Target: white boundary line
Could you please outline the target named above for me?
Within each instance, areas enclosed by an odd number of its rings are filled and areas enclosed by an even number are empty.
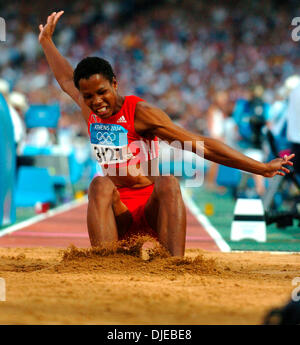
[[[183,199],[186,204],[190,210],[197,219],[202,225],[205,229],[208,234],[212,237],[216,244],[222,252],[231,252],[231,248],[230,247],[222,237],[220,233],[217,230],[210,222],[207,217],[203,214],[201,212],[194,202],[189,196],[185,189],[185,187],[181,186],[181,190]]]
[[[85,204],[88,200],[88,196],[84,196],[84,197],[70,202],[63,205],[50,210],[40,215],[31,218],[16,224],[8,227],[3,230],[0,230],[0,237],[4,237],[3,236],[19,230],[30,225],[34,224],[51,217],[56,215],[70,210]]]
[[[231,250],[229,246],[225,241],[217,230],[213,226],[205,215],[201,213],[200,209],[199,209],[195,203],[190,197],[186,191],[185,187],[181,186],[182,195],[185,203],[193,214],[202,225],[209,234],[214,240],[219,248],[220,248],[222,252],[241,253],[252,253],[276,255],[300,255],[300,252],[275,251],[267,251],[235,250]]]
[[[233,250],[230,252],[235,253],[255,253],[262,254],[279,255],[300,255],[300,252],[296,252],[278,251],[255,251],[251,250],[247,251],[239,250]]]

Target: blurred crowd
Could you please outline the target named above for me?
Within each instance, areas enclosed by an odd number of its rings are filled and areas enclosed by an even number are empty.
[[[58,48],[74,67],[85,56],[100,56],[110,61],[116,73],[121,94],[135,94],[162,108],[179,124],[193,131],[225,140],[232,146],[237,146],[238,136],[234,138],[232,121],[225,121],[233,112],[238,99],[251,99],[254,90],[260,90],[259,97],[268,104],[274,104],[279,100],[286,99],[288,89],[283,87],[288,77],[300,73],[300,45],[291,38],[291,21],[299,12],[300,7],[297,1],[289,0],[283,5],[278,1],[217,1],[211,2],[191,0],[148,1],[144,0],[63,1],[48,3],[31,1],[11,1],[1,7],[1,13],[7,24],[7,36],[5,44],[1,44],[0,65],[0,77],[9,84],[9,90],[21,93],[28,104],[60,102],[62,114],[59,127],[72,127],[77,134],[86,135],[86,129],[76,105],[59,88],[50,71],[38,41],[38,24],[43,23],[51,12],[63,9],[65,13],[57,25],[54,40]]]

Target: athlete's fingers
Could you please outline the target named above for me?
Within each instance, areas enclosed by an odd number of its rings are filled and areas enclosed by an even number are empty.
[[[53,20],[54,15],[55,17],[56,12],[53,12],[52,14],[48,16],[47,20],[47,24],[50,24]]]
[[[53,12],[51,15],[51,20],[50,18],[52,25],[55,19],[56,13],[56,12]]]
[[[282,170],[287,173],[290,173],[290,170],[286,168],[283,166],[282,165],[281,170]]]
[[[295,157],[295,154],[292,154],[288,156],[286,155],[284,155],[284,160],[287,161],[288,161]]]
[[[282,157],[283,162],[281,163],[284,165],[288,165],[292,166],[293,164],[293,162],[288,159],[294,158],[286,155],[285,155],[283,159]]]
[[[65,11],[60,11],[56,13],[54,20],[57,20],[64,12]]]
[[[281,166],[281,170],[287,173],[288,175],[289,173],[290,172],[288,168],[282,167]]]
[[[54,19],[54,24],[55,26],[57,22],[62,15],[63,15],[64,11],[61,11],[57,13]]]
[[[41,33],[43,29],[43,25],[41,24],[40,23],[39,28],[39,29]]]
[[[51,16],[48,16],[46,25],[49,25],[51,21]]]
[[[52,14],[48,16],[47,20],[47,24],[49,24],[53,15],[53,12]]]
[[[294,163],[293,162],[288,160],[289,161],[285,161],[285,160],[281,163],[284,165],[288,165],[293,166]]]

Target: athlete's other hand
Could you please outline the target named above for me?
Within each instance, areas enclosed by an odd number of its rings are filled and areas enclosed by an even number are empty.
[[[285,155],[284,158],[277,158],[265,164],[266,168],[263,174],[261,174],[265,177],[274,177],[275,175],[279,175],[284,176],[285,174],[290,172],[290,170],[284,166],[290,165],[288,166],[293,166],[293,162],[291,162],[291,159],[295,157],[295,154],[288,155],[290,156]]]
[[[40,33],[39,36],[39,40],[40,44],[43,40],[49,40],[51,39],[56,26],[57,22],[64,12],[65,11],[60,11],[58,12],[54,12],[50,15],[48,16],[46,25],[45,26],[41,24],[39,26]]]

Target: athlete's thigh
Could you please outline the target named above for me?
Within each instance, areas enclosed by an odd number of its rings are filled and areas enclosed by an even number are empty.
[[[128,209],[126,205],[121,201],[119,192],[116,190],[114,193],[112,206],[117,226],[117,230],[119,235],[119,237],[121,237],[125,234],[132,224],[133,218],[130,211]]]
[[[173,191],[176,191],[178,188],[178,182],[174,176],[159,176],[155,178],[155,183],[153,191],[145,206],[145,215],[147,220],[149,224],[153,230],[157,231],[158,220],[160,203],[162,203],[162,206],[168,208],[173,201],[174,203],[174,198]]]
[[[158,200],[154,192],[153,191],[147,202],[145,206],[145,216],[148,223],[153,230],[157,231],[158,215],[159,207]]]

